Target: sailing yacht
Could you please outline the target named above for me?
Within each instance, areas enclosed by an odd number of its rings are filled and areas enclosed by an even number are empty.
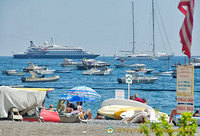
[[[173,54],[169,55],[166,53],[157,53],[156,55],[155,50],[155,37],[154,35],[155,31],[154,22],[154,0],[152,0],[152,25],[153,23],[152,30],[153,28],[152,33],[153,31],[152,38],[152,46],[153,44],[152,54],[136,53],[135,52],[135,46],[134,29],[134,3],[132,0],[132,15],[133,31],[133,48],[131,52],[132,53],[127,54],[124,56],[115,56],[114,58],[117,60],[122,60],[120,59],[129,60],[166,60],[174,56]],[[126,52],[125,50],[124,52]]]

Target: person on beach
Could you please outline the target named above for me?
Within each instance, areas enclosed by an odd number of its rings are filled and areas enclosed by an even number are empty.
[[[135,94],[134,97],[135,99],[134,100],[139,102],[144,103],[143,99],[141,98],[139,98],[138,94]]]
[[[176,109],[172,109],[171,112],[169,119],[169,123],[172,123],[172,120],[173,116],[178,115],[180,115],[180,113],[177,113],[177,109],[175,108]]]
[[[147,100],[144,98],[142,98],[142,99],[145,105],[146,103],[147,105]]]
[[[77,107],[77,111],[78,110],[81,112],[83,112],[83,109],[82,102],[76,102]]]
[[[57,105],[56,110],[61,113],[64,113],[66,110],[65,100],[59,100],[58,104]]]
[[[50,104],[48,109],[46,110],[50,110],[53,111],[54,109],[52,104]]]
[[[83,112],[82,114],[82,112],[78,115],[81,120],[88,120],[92,119],[92,114],[90,109],[88,109],[87,112]]]
[[[193,115],[193,117],[200,117],[199,113],[199,109],[198,111],[197,109]]]
[[[130,100],[134,100],[134,97],[132,96],[130,96]]]

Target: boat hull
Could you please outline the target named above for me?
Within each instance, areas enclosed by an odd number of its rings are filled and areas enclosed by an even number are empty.
[[[99,54],[85,55],[36,55],[20,54],[15,54],[14,53],[13,58],[18,59],[66,59],[64,58],[73,59],[82,59],[84,58],[89,59],[93,59],[99,56]]]
[[[137,77],[132,79],[132,84],[142,83],[146,84],[150,84],[153,83],[159,79],[156,77],[147,77],[145,78]],[[126,82],[125,78],[118,78],[117,81],[118,79],[118,83],[126,83]]]
[[[28,78],[22,77],[22,80],[21,78],[22,82],[49,82],[56,81],[61,77],[57,76],[53,76],[55,77],[43,78]]]

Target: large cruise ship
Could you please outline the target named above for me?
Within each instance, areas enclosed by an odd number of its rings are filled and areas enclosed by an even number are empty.
[[[49,43],[45,41],[43,46],[37,46],[33,44],[33,41],[30,41],[30,47],[23,53],[13,54],[13,57],[17,59],[65,59],[63,58],[72,59],[82,59],[84,58],[89,59],[93,59],[99,56],[101,54],[96,54],[88,52],[79,47],[66,46],[56,45],[53,42],[53,40],[51,40],[51,45],[47,44]]]

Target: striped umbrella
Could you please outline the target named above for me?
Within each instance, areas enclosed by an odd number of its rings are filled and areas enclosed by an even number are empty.
[[[66,91],[67,95],[73,96],[77,96],[85,98],[93,98],[94,99],[102,97],[96,92],[96,91],[91,88],[84,86],[77,86],[79,87],[75,87],[69,90]]]

